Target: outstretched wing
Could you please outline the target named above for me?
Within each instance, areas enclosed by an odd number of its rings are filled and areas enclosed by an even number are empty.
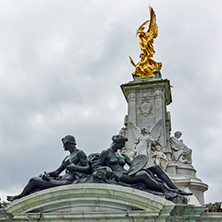
[[[160,119],[151,127],[150,132],[152,139],[158,141],[161,135],[163,127],[163,120],[162,118]]]
[[[150,6],[149,5],[150,15],[150,20],[149,27],[147,32],[149,37],[148,41],[150,41],[152,39],[157,37],[158,33],[158,26],[156,22],[156,16],[154,11],[152,7]]]
[[[131,122],[129,122],[129,128],[131,129],[135,140],[137,140],[140,135],[140,131],[141,131],[139,127],[138,127],[134,124]]]
[[[150,22],[150,20],[146,20],[148,21],[143,22],[138,29],[136,35],[139,34],[139,33],[145,31],[143,29],[145,25],[149,22]]]

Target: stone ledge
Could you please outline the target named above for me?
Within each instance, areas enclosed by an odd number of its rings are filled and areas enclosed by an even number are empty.
[[[198,207],[187,204],[175,204],[167,200],[163,197],[157,196],[146,192],[131,188],[116,185],[104,184],[97,184],[89,183],[87,184],[74,184],[56,187],[37,192],[15,201],[7,208],[0,210],[0,221],[9,222],[17,221],[18,222],[34,222],[38,221],[43,222],[59,222],[63,220],[68,222],[74,221],[78,222],[82,221],[89,222],[109,222],[113,221],[124,222],[168,222],[172,221],[195,222],[206,222],[206,218],[210,221],[219,221],[222,217],[218,215],[206,215],[203,212],[205,207]]]
[[[174,207],[174,204],[162,197],[156,196],[152,194],[142,191],[131,188],[116,185],[104,184],[96,184],[90,183],[88,184],[74,184],[63,186],[56,187],[37,192],[22,198],[13,202],[9,208],[8,206],[7,212],[12,214],[19,213],[46,212],[52,212],[56,211],[63,212],[92,212],[127,211],[131,211],[135,210],[140,211],[145,211],[151,215],[159,215],[161,211],[166,206],[170,206]]]
[[[166,105],[168,105],[172,102],[171,89],[170,91],[171,84],[170,86],[170,81],[166,79],[156,79],[152,81],[151,81],[146,78],[144,79],[139,80],[141,81],[131,81],[120,86],[123,93],[125,97],[126,101],[128,101],[128,96],[129,92],[136,91],[134,92],[138,91],[152,89],[157,89],[161,88],[164,92],[166,99]]]

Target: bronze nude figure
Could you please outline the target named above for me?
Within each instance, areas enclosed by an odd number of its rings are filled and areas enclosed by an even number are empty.
[[[158,165],[154,165],[145,169],[146,162],[142,161],[138,161],[134,165],[136,158],[132,161],[126,154],[123,154],[117,151],[120,150],[125,146],[125,142],[127,142],[127,138],[121,135],[116,135],[112,137],[113,142],[111,146],[107,149],[102,151],[99,157],[99,161],[101,166],[108,166],[113,172],[115,180],[120,182],[121,186],[122,181],[125,185],[132,186],[137,185],[141,187],[142,186],[144,190],[148,190],[152,193],[161,193],[168,199],[172,199],[177,196],[192,195],[192,193],[188,193],[181,190],[174,184],[166,174]],[[128,171],[123,168],[125,164],[127,164],[132,167]],[[145,157],[145,155],[140,155],[136,157],[142,159],[141,156]]]
[[[122,135],[114,135],[112,138],[112,142],[111,146],[100,153],[92,153],[87,157],[83,151],[76,148],[76,141],[74,137],[69,134],[62,139],[63,146],[65,151],[69,151],[70,154],[65,157],[58,169],[51,172],[45,172],[38,177],[31,178],[23,190],[19,195],[11,196],[7,196],[7,201],[13,201],[20,198],[37,191],[57,186],[66,185],[74,183],[107,183],[130,187],[138,189],[158,195],[164,196],[171,201],[176,196],[192,195],[192,193],[187,193],[176,187],[176,186],[158,165],[154,165],[147,168],[145,167],[148,160],[147,156],[143,155],[139,155],[132,160],[125,154],[119,152],[125,145],[128,139]],[[128,171],[124,169],[125,163],[130,167]],[[60,175],[65,170],[65,174],[60,176]]]
[[[15,196],[7,196],[7,200],[10,201],[14,201],[12,200],[18,199],[31,193],[41,190],[57,186],[70,184],[79,179],[83,177],[90,172],[90,168],[88,160],[86,155],[83,151],[76,148],[76,141],[74,137],[70,135],[68,135],[63,138],[62,139],[63,146],[65,151],[69,151],[70,154],[65,157],[58,169],[49,173],[45,172],[38,177],[34,177],[30,179],[28,183],[20,194]],[[61,172],[62,172],[65,171],[65,175],[59,176]]]

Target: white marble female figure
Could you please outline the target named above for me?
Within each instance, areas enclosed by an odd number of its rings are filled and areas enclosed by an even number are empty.
[[[148,165],[154,165],[152,154],[153,147],[157,144],[160,137],[163,125],[163,122],[161,118],[160,120],[156,122],[153,127],[149,131],[144,127],[141,129],[134,124],[130,122],[129,123],[129,127],[131,127],[135,140],[135,144],[133,148],[133,150],[135,154],[135,156],[142,155],[146,155],[148,159]]]

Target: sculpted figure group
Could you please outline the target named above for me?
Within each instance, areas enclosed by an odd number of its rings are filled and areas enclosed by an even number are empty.
[[[138,155],[146,155],[148,158],[148,165],[155,165],[153,164],[159,165],[165,172],[168,162],[168,160],[165,154],[161,150],[161,146],[159,140],[163,127],[163,120],[159,119],[148,131],[145,127],[140,128],[131,122],[129,122],[128,126],[131,131],[133,136],[135,140],[134,145],[131,152],[129,153],[130,157],[134,157]],[[184,164],[188,165],[192,165],[192,149],[188,148],[180,138],[182,134],[180,131],[176,131],[169,141],[169,145],[171,149],[172,153],[172,159],[175,163],[184,165]]]
[[[140,129],[140,128],[131,122],[129,122],[129,128],[131,129],[134,139],[135,139],[134,146],[131,153],[130,154],[131,158],[139,155],[144,155],[148,157],[148,166],[155,165],[153,164],[158,165],[164,170],[166,169],[168,162],[167,158],[163,152],[161,150],[161,146],[159,142],[159,140],[163,127],[163,121],[164,120],[160,119],[148,130],[144,127]]]
[[[156,22],[156,16],[154,11],[152,7],[149,6],[150,16],[150,20],[145,21],[138,29],[136,34],[138,35],[139,39],[139,44],[141,51],[140,57],[140,61],[136,64],[130,56],[130,60],[131,64],[135,67],[135,70],[133,74],[139,77],[151,77],[156,76],[161,77],[160,71],[158,71],[162,68],[162,64],[163,63],[154,61],[152,58],[155,52],[153,47],[154,39],[157,37],[158,33],[158,26]],[[149,22],[149,26],[147,31],[145,31],[145,27]]]
[[[64,150],[69,152],[69,153],[62,162],[60,166],[55,171],[49,172],[45,172],[39,176],[31,178],[20,194],[13,196],[7,196],[8,201],[13,201],[34,192],[45,189],[57,186],[75,183],[108,183],[137,188],[158,195],[163,195],[168,199],[173,199],[174,197],[186,195],[191,195],[191,193],[187,193],[179,189],[175,185],[158,165],[154,165],[150,167],[146,168],[147,158],[145,155],[138,155],[133,161],[125,154],[119,152],[125,145],[128,139],[122,135],[116,135],[112,137],[112,142],[111,146],[100,153],[95,153],[88,156],[81,150],[76,147],[76,141],[74,137],[69,134],[62,139]],[[130,167],[128,171],[124,169],[125,163]],[[63,172],[66,172],[62,175],[59,175]]]

